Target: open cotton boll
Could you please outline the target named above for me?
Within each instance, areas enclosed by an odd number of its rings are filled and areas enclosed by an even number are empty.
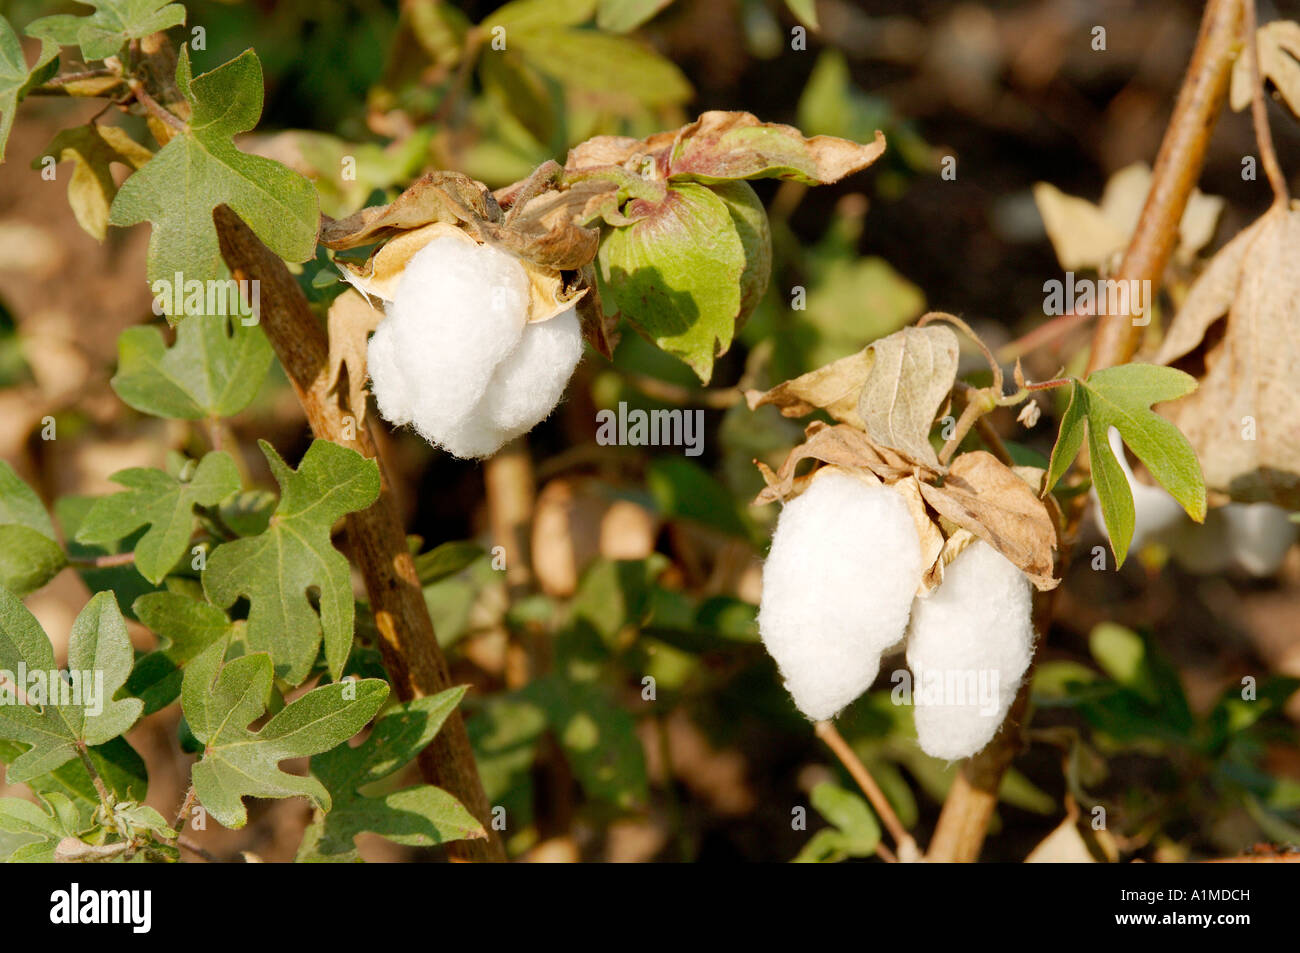
[[[763,585],[758,623],[764,645],[776,661],[797,707],[812,720],[829,719],[864,692],[877,676],[881,654],[903,636],[911,603],[922,576],[920,540],[905,501],[892,489],[867,484],[846,473],[831,470],[818,475],[803,494],[787,504],[779,517],[763,572]]]
[[[479,410],[494,428],[505,433],[509,439],[529,431],[548,416],[558,403],[583,353],[583,337],[576,309],[572,307],[551,318],[527,325],[516,348],[498,366],[488,385]]]
[[[516,349],[527,321],[530,281],[520,261],[488,245],[472,244],[449,235],[435,238],[412,257],[403,272],[384,318],[367,348],[372,389],[381,413],[393,423],[410,423],[427,439],[457,453],[448,440],[464,448],[484,444],[484,435],[473,433],[474,425],[467,419],[479,402],[499,364]]]
[[[988,744],[1006,715],[1031,660],[1034,637],[1031,614],[1032,600],[1030,582],[1016,566],[983,541],[977,541],[960,553],[946,569],[942,583],[925,598],[917,598],[912,611],[906,658],[913,675],[914,716],[920,747],[931,756],[951,760],[972,756]]]
[[[1221,508],[1226,519],[1233,563],[1256,577],[1270,576],[1277,572],[1288,550],[1296,540],[1296,524],[1290,521],[1288,511],[1271,503],[1230,503]]]

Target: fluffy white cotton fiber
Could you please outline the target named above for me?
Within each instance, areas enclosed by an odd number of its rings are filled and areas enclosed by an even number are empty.
[[[900,639],[906,628],[909,610],[923,571],[919,538],[906,504],[900,496],[888,487],[868,485],[847,473],[828,469],[800,496],[786,505],[778,520],[763,572],[763,586],[758,623],[763,642],[777,663],[797,707],[812,720],[829,719],[868,688],[877,675],[881,653]]]
[[[917,598],[912,613],[907,652],[908,664],[912,671],[914,715],[920,748],[935,757],[953,760],[974,755],[991,740],[1006,715],[1031,660],[1034,637],[1031,618],[1031,587],[1025,574],[985,542],[977,541],[961,552],[945,570],[943,582],[925,598]]]
[[[487,245],[477,245],[449,236],[435,238],[411,258],[367,350],[372,389],[381,415],[396,425],[411,424],[424,438],[463,459],[489,456],[545,418],[557,403],[582,353],[582,336],[574,308],[545,321],[528,324],[529,278],[523,266],[515,257]]]

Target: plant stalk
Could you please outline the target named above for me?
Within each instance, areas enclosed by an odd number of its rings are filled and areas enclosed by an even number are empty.
[[[327,335],[286,265],[224,204],[213,211],[222,253],[235,278],[260,281],[262,325],[299,398],[314,435],[354,449],[378,464],[381,483],[380,498],[368,508],[347,517],[347,535],[355,562],[361,570],[380,637],[379,648],[397,694],[403,700],[435,694],[453,686],[447,663],[437,642],[383,460],[365,423],[365,409],[346,407],[346,388],[333,395],[329,369]],[[418,758],[425,780],[449,791],[483,824],[487,839],[459,841],[447,845],[452,859],[475,861],[505,861],[504,847],[491,825],[491,812],[477,769],[463,719],[458,709],[449,716],[440,732]]]

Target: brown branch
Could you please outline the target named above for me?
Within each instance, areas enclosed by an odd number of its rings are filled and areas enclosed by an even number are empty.
[[[1212,131],[1226,97],[1242,13],[1242,0],[1207,0],[1198,39],[1155,164],[1151,186],[1134,234],[1115,277],[1119,280],[1149,280],[1152,297],[1159,288],[1166,265],[1175,246],[1183,213],[1201,171]],[[1132,315],[1120,313],[1101,317],[1095,330],[1087,373],[1129,361],[1139,348],[1145,325],[1134,323]]]
[[[1197,42],[1155,164],[1151,186],[1134,234],[1115,278],[1122,280],[1148,280],[1154,296],[1174,247],[1185,206],[1202,168],[1210,136],[1226,96],[1242,13],[1241,0],[1207,0]],[[1028,705],[1032,666],[1009,713],[997,735],[984,750],[964,762],[946,798],[927,856],[927,860],[969,862],[978,860],[1004,772],[1023,746],[1023,724]],[[1135,324],[1131,313],[1102,316],[1095,328],[1088,372],[1129,361],[1140,346],[1144,325]],[[1054,597],[1059,588],[1049,593],[1035,593],[1035,630],[1040,633],[1039,650],[1052,621]],[[1069,516],[1069,525],[1075,525],[1087,495],[1080,495]],[[1063,577],[1069,561],[1069,549],[1062,544],[1060,573]]]
[[[374,505],[347,518],[347,534],[355,561],[363,575],[379,635],[379,647],[397,695],[404,700],[430,695],[452,687],[449,670],[436,638],[383,461],[369,432],[345,405],[346,395],[331,395],[327,335],[288,269],[227,206],[213,210],[222,253],[235,278],[259,280],[262,306],[261,323],[298,396],[314,435],[352,448],[379,464],[381,495]],[[419,765],[426,779],[454,794],[483,825],[488,838],[452,843],[447,847],[454,860],[504,861],[504,848],[490,824],[490,812],[462,717],[453,711],[434,741],[420,754]]]

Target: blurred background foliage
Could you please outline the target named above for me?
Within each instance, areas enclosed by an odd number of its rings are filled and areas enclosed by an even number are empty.
[[[937,307],[964,315],[995,346],[1041,322],[1042,281],[1060,274],[1029,189],[1036,180],[1095,198],[1112,171],[1153,156],[1197,28],[1197,5],[1168,0],[945,2],[934,0],[530,0],[445,3],[434,0],[202,0],[188,4],[188,25],[205,31],[195,70],[209,69],[253,45],[265,69],[268,99],[260,129],[240,144],[309,175],[331,217],[391,198],[428,167],[458,169],[499,188],[594,134],[642,136],[679,125],[705,109],[741,109],[815,133],[867,141],[882,128],[890,149],[868,173],[814,193],[792,183],[755,183],[772,221],[774,258],[770,289],[703,391],[689,369],[626,329],[612,362],[588,353],[559,412],[529,437],[534,494],[527,581],[508,585],[494,558],[483,466],[454,460],[407,433],[381,434],[419,559],[428,604],[457,679],[474,686],[463,702],[490,802],[506,807],[508,850],[530,859],[838,860],[873,856],[881,832],[870,810],[791,704],[755,630],[761,559],[776,510],[748,505],[762,484],[753,460],[777,466],[802,429],[770,407],[748,411],[738,389],[768,386],[848,354]],[[1151,553],[1117,573],[1074,568],[1034,683],[1033,745],[1007,775],[987,858],[1021,860],[1072,810],[1082,811],[1085,848],[1095,859],[1196,857],[1300,838],[1300,765],[1292,675],[1300,675],[1300,570],[1294,550],[1277,578],[1189,577]],[[149,318],[142,232],[114,232],[102,246],[78,232],[60,189],[30,189],[20,173],[81,104],[44,100],[24,106],[0,188],[0,384],[1,454],[74,521],[78,496],[106,491],[105,474],[205,443],[189,424],[151,420],[124,408],[109,391],[117,332]],[[954,772],[916,748],[909,708],[892,703],[889,673],[841,718],[841,729],[923,843]],[[704,451],[595,445],[594,413],[623,404],[632,409],[704,409]],[[252,406],[229,424],[250,473],[267,477],[254,439],[267,437],[291,459],[308,441],[296,403],[277,367]],[[1245,117],[1225,115],[1201,185],[1228,200],[1215,246],[1268,204],[1263,191],[1239,180],[1236,157],[1252,149]],[[213,849],[255,849],[272,859],[291,855],[308,812],[300,803],[258,804],[248,830],[210,833]],[[113,587],[126,607],[137,593],[132,572],[79,582],[71,569],[30,602],[49,631],[63,633],[88,584]],[[162,810],[180,799],[176,726],[159,713],[137,730]],[[1051,408],[1033,431],[996,416],[998,428],[1027,453],[1048,451],[1056,428]],[[1030,376],[1051,377],[1082,343],[1077,336],[1024,356]],[[303,267],[303,284],[321,301],[339,289],[325,254]],[[77,5],[11,0],[0,6],[14,24]],[[1285,168],[1300,154],[1294,125],[1275,128]],[[382,843],[363,843],[372,859],[419,856]],[[36,434],[47,413],[59,422],[59,441],[42,442]],[[1107,51],[1089,47],[1095,22],[1109,24]],[[359,650],[352,668],[377,667],[378,652]],[[1259,702],[1241,702],[1242,678],[1253,678]],[[506,49],[485,56],[503,26]]]

